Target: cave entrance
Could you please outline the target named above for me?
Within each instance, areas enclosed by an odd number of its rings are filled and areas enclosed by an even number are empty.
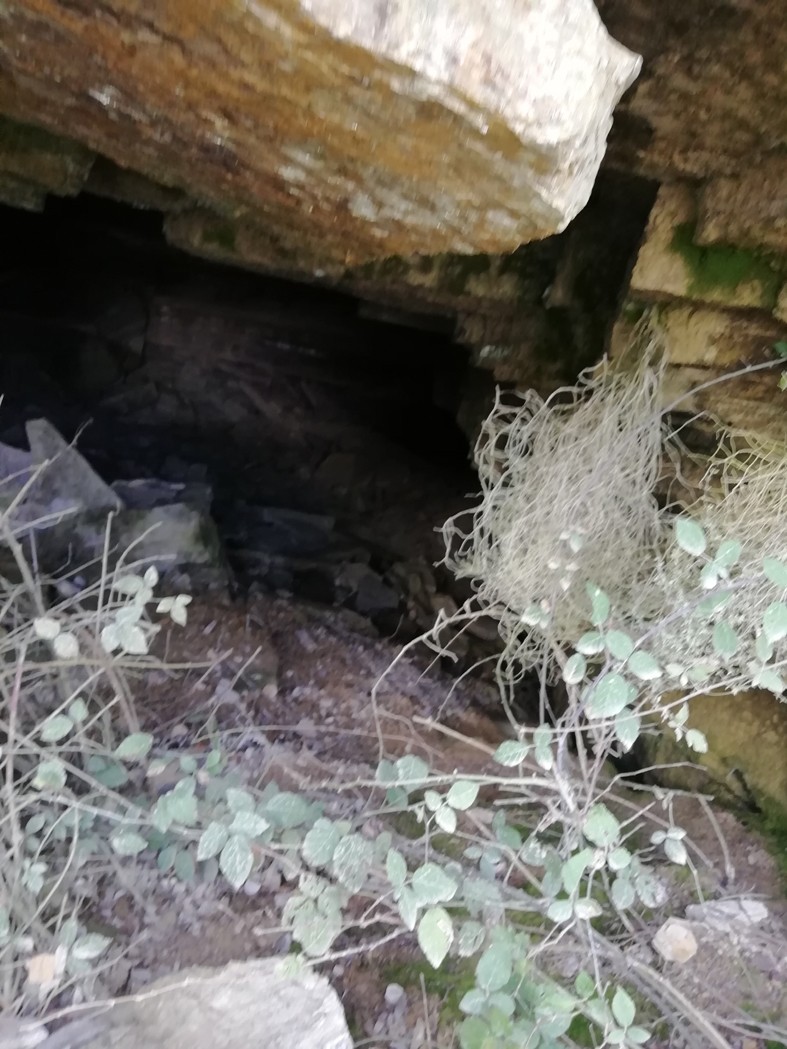
[[[440,549],[435,529],[475,486],[465,440],[449,407],[467,366],[467,353],[452,342],[449,324],[431,316],[396,324],[364,316],[357,299],[317,287],[278,280],[190,258],[165,244],[159,216],[86,195],[72,200],[52,200],[40,215],[0,208],[0,227],[13,250],[0,274],[0,322],[2,328],[0,440],[24,448],[26,421],[45,417],[70,441],[77,437],[79,451],[106,482],[159,482],[211,493],[211,504],[237,583],[293,592],[330,604],[338,598],[384,620],[387,631],[401,614],[401,596],[391,584],[390,570],[414,561],[431,564]]]

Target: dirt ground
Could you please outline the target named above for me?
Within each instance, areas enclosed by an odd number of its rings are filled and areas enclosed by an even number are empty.
[[[138,693],[139,713],[161,748],[196,750],[211,715],[222,731],[234,765],[249,782],[275,777],[283,788],[296,788],[344,775],[369,775],[380,755],[380,735],[388,754],[418,753],[437,768],[475,771],[487,765],[491,749],[505,736],[501,721],[492,716],[494,693],[484,682],[450,677],[423,652],[407,652],[389,669],[402,648],[381,637],[357,614],[274,596],[258,595],[247,601],[194,601],[186,629],[170,627],[160,637],[160,654],[175,664],[193,664],[190,670],[150,673]],[[765,902],[769,919],[744,938],[699,932],[699,953],[685,966],[664,963],[664,971],[684,994],[711,1013],[727,1017],[751,1015],[775,1025],[787,1026],[787,900],[776,862],[759,836],[732,816],[687,798],[677,801],[678,818],[696,847],[698,882],[707,897],[744,897]],[[102,903],[103,919],[127,947],[123,962],[105,977],[107,993],[133,992],[163,974],[192,965],[220,966],[232,960],[286,952],[292,941],[277,919],[287,893],[280,880],[263,877],[236,894],[214,886],[188,886],[142,870],[127,888],[116,889]],[[455,1046],[456,1007],[467,973],[435,979],[408,938],[377,952],[337,959],[325,971],[341,997],[356,1044],[374,1049]],[[635,948],[649,954],[648,941],[660,918],[680,914],[697,897],[694,883],[673,875],[669,901],[647,929],[637,929]],[[476,740],[477,747],[427,729],[418,719],[439,718],[448,726]],[[766,1044],[745,1036],[742,1028],[734,1049],[758,1049]],[[374,704],[371,693],[382,677]]]

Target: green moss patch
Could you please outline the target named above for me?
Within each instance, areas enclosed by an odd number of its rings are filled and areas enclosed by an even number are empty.
[[[762,287],[764,298],[771,307],[776,304],[779,292],[787,274],[787,262],[778,255],[737,247],[733,245],[716,245],[704,246],[695,243],[696,222],[679,224],[674,231],[671,247],[684,260],[691,274],[690,290],[698,294],[718,289],[734,290],[743,283],[756,282]]]
[[[396,983],[403,987],[421,991],[421,978],[427,994],[438,996],[442,1001],[440,1021],[446,1025],[459,1023],[464,1016],[459,1007],[459,1003],[468,991],[475,986],[474,968],[470,962],[447,964],[436,970],[425,961],[421,963],[395,963],[386,967],[383,972],[387,983]]]

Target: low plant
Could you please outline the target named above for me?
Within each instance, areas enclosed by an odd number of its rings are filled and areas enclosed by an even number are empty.
[[[732,691],[754,685],[783,695],[787,662],[787,475],[782,458],[751,451],[744,457],[719,454],[710,465],[715,490],[689,509],[658,506],[653,493],[662,465],[676,449],[659,404],[662,364],[649,352],[635,368],[621,371],[605,364],[545,403],[531,394],[519,405],[497,403],[478,446],[481,499],[473,514],[446,525],[447,560],[457,575],[472,579],[474,596],[456,617],[439,619],[427,643],[450,656],[445,636],[481,615],[495,618],[502,642],[496,675],[513,730],[480,772],[441,771],[414,754],[388,755],[383,737],[377,769],[303,793],[251,787],[237,779],[216,735],[202,756],[161,753],[140,726],[116,676],[129,660],[145,660],[152,630],[153,572],[105,577],[92,604],[81,595],[49,611],[28,587],[5,598],[3,684],[3,768],[7,804],[2,839],[9,861],[0,883],[0,945],[9,975],[36,952],[60,959],[61,973],[77,975],[109,946],[77,925],[73,874],[106,855],[155,864],[185,880],[223,878],[235,890],[272,868],[290,893],[281,915],[307,963],[317,964],[414,936],[428,964],[465,966],[472,983],[461,999],[460,1049],[549,1049],[572,1044],[579,1028],[593,1044],[633,1048],[676,1032],[690,1044],[730,1049],[726,1024],[688,999],[660,968],[648,946],[654,926],[669,913],[670,869],[687,870],[699,889],[699,853],[675,818],[675,795],[667,790],[632,786],[614,766],[646,732],[669,732],[700,755],[708,744],[688,720],[692,696],[711,688]],[[512,701],[517,684],[535,670],[541,681],[541,724],[520,725]],[[737,1031],[784,1040],[778,1027],[741,1019]],[[169,598],[157,610],[182,622],[186,598]],[[396,817],[404,812],[416,831],[404,835]],[[165,787],[153,798],[144,784],[164,778]],[[555,684],[564,692],[560,709],[552,703]],[[6,1002],[17,985],[6,975]]]

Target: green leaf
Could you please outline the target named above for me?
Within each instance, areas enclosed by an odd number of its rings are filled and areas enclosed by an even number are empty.
[[[573,902],[569,899],[559,899],[552,902],[549,906],[546,913],[548,918],[556,924],[561,924],[571,919],[574,914]]]
[[[254,860],[250,842],[244,835],[235,834],[230,836],[221,851],[219,858],[219,869],[229,883],[237,892],[247,880],[252,869]]]
[[[264,808],[265,815],[272,824],[282,829],[293,829],[301,826],[309,820],[313,810],[307,800],[299,795],[291,792],[280,792],[267,801]]]
[[[449,790],[446,800],[449,805],[453,808],[462,811],[468,810],[475,803],[479,789],[479,784],[468,781],[460,780],[454,783]]]
[[[594,584],[588,583],[586,586],[586,591],[591,601],[591,623],[595,626],[600,626],[605,622],[609,615],[611,606],[609,598],[606,593]]]
[[[618,987],[613,997],[611,1005],[613,1016],[617,1023],[623,1028],[627,1028],[633,1023],[636,1013],[636,1008],[634,1002],[627,992],[622,987]]]
[[[418,757],[413,755],[406,755],[395,762],[396,777],[398,782],[405,782],[409,784],[410,789],[414,789],[419,783],[428,778],[429,774],[429,767],[425,761]]]
[[[386,759],[382,759],[378,765],[375,774],[375,778],[378,783],[386,786],[396,782],[396,771],[392,762]]]
[[[770,643],[775,643],[783,639],[787,634],[787,605],[783,602],[774,602],[766,610],[763,619],[763,630],[766,637]]]
[[[235,788],[229,787],[226,792],[226,799],[228,807],[232,812],[247,811],[253,811],[254,807],[254,799],[248,792]]]
[[[615,872],[623,870],[630,865],[632,857],[628,849],[622,846],[612,850],[607,858],[607,865],[611,871]]]
[[[391,848],[388,852],[386,859],[386,873],[391,884],[395,890],[401,889],[404,885],[408,874],[408,870],[406,862],[403,856],[398,850]]]
[[[64,787],[66,782],[66,770],[60,761],[53,759],[39,763],[31,785],[38,790],[58,790]]]
[[[79,654],[79,646],[78,641],[75,635],[68,631],[61,631],[57,636],[52,643],[54,652],[57,657],[64,660],[72,660],[78,658]]]
[[[577,642],[575,646],[577,652],[586,656],[599,654],[604,651],[604,639],[601,633],[597,631],[591,631],[582,635]]]
[[[397,902],[400,916],[406,928],[411,931],[415,929],[419,907],[415,894],[411,888],[406,886],[400,890],[399,898]]]
[[[587,715],[592,718],[610,717],[619,714],[633,697],[634,689],[626,679],[620,674],[612,672],[607,674],[596,683],[592,687],[586,709]]]
[[[513,963],[511,951],[508,945],[501,943],[494,943],[484,951],[476,967],[476,981],[479,987],[488,994],[501,990],[509,981],[513,973]]]
[[[424,792],[424,801],[428,809],[432,812],[436,812],[443,804],[443,799],[439,792],[429,789]]]
[[[500,744],[495,751],[493,757],[497,763],[506,767],[512,767],[517,766],[525,760],[530,749],[530,745],[524,742],[512,740],[507,740]]]
[[[86,702],[83,698],[78,697],[67,707],[67,712],[69,716],[75,724],[80,724],[88,718],[89,712]]]
[[[513,995],[501,992],[493,992],[489,998],[489,1010],[501,1013],[504,1017],[509,1018],[513,1016],[516,1011],[516,1002]]]
[[[714,589],[718,584],[720,576],[720,571],[719,567],[714,561],[703,566],[700,575],[700,584],[703,589],[708,590]]]
[[[118,855],[125,856],[134,856],[142,852],[147,846],[147,842],[142,836],[135,832],[128,830],[119,829],[111,834],[110,839],[110,843],[113,849]]]
[[[787,341],[779,340],[773,344],[773,349],[779,358],[787,358]]]
[[[561,875],[563,887],[569,895],[573,895],[578,887],[585,872],[593,859],[593,849],[585,848],[570,857],[562,866]]]
[[[742,544],[736,540],[725,540],[720,545],[714,559],[715,564],[724,568],[731,568],[736,564],[740,557],[742,550]]]
[[[330,861],[341,838],[340,830],[333,822],[325,818],[319,818],[305,836],[301,850],[304,860],[313,866],[320,867],[327,866]]]
[[[641,730],[641,716],[628,710],[624,710],[615,717],[615,734],[624,751],[629,751],[638,738]]]
[[[567,661],[562,671],[562,676],[565,683],[570,685],[580,683],[584,678],[587,671],[587,663],[585,657],[578,653],[571,656]]]
[[[669,859],[674,863],[678,865],[685,865],[688,859],[688,855],[685,846],[681,840],[671,837],[667,837],[663,844],[664,851]]]
[[[694,729],[689,729],[686,733],[685,740],[690,749],[698,753],[707,753],[708,749],[708,745],[706,737],[700,730]]]
[[[412,877],[412,888],[420,905],[424,905],[450,901],[456,894],[458,885],[452,878],[448,876],[440,866],[432,862],[427,862],[416,870]]]
[[[784,680],[780,674],[776,671],[766,667],[762,667],[754,674],[752,684],[758,688],[763,688],[777,695],[781,695],[787,687]]]
[[[610,894],[614,906],[619,910],[625,910],[631,907],[635,900],[635,895],[634,886],[628,876],[620,876],[612,883]]]
[[[61,627],[59,622],[55,618],[43,616],[45,617],[38,617],[33,620],[33,630],[36,636],[42,640],[52,641],[57,637],[60,632]]]
[[[42,739],[46,742],[55,742],[61,740],[71,732],[74,727],[73,721],[66,714],[52,715],[43,722],[40,733]]]
[[[257,838],[263,834],[270,828],[270,823],[263,817],[254,812],[244,811],[236,812],[229,829],[231,834],[242,834],[251,839]]]
[[[576,901],[574,905],[574,914],[579,920],[587,921],[600,916],[603,912],[600,904],[595,900],[591,898],[584,898]]]
[[[658,679],[663,675],[663,670],[653,656],[643,650],[635,650],[628,660],[627,669],[639,679],[645,681],[650,681]]]
[[[479,921],[467,921],[461,926],[457,939],[457,946],[458,952],[461,957],[469,957],[473,956],[483,943],[486,936],[486,929]]]
[[[307,954],[313,957],[319,957],[327,952],[342,929],[341,913],[329,911],[326,915],[314,901],[308,900],[295,913],[292,926],[293,936]]]
[[[116,761],[108,761],[94,772],[94,778],[102,785],[110,789],[115,790],[125,785],[128,781],[128,774],[122,765]]]
[[[538,765],[548,772],[553,766],[554,762],[554,755],[552,749],[553,732],[548,725],[539,725],[533,732],[533,739],[535,747],[535,759]]]
[[[359,892],[363,887],[374,860],[374,849],[371,842],[357,833],[346,835],[338,844],[334,852],[332,860],[332,870],[334,875],[340,883],[352,893]]]
[[[182,882],[189,883],[194,880],[195,870],[195,863],[191,852],[187,849],[178,849],[175,855],[173,865],[173,870],[178,879]]]
[[[617,630],[611,630],[605,634],[605,644],[607,649],[613,657],[619,660],[627,660],[634,650],[634,645],[632,640],[627,633]]]
[[[459,1039],[460,1049],[492,1049],[494,1043],[490,1041],[491,1036],[487,1024],[478,1016],[472,1016],[463,1020],[459,1028]]]
[[[574,983],[574,987],[577,994],[580,998],[585,999],[591,997],[596,991],[596,985],[594,979],[587,972],[583,970],[577,976]]]
[[[153,744],[153,737],[150,733],[139,732],[131,734],[123,739],[119,745],[115,748],[114,755],[119,760],[131,762],[139,761],[147,756]]]
[[[787,566],[781,561],[772,557],[764,557],[762,563],[763,572],[767,579],[777,587],[787,589]]]
[[[453,925],[450,915],[443,907],[431,907],[424,914],[418,923],[417,934],[419,946],[433,968],[438,968],[442,963],[447,955],[454,937]]]
[[[455,833],[457,826],[457,818],[455,810],[446,805],[442,805],[434,814],[437,825],[445,832],[451,834]]]
[[[479,988],[474,987],[466,993],[459,1003],[459,1009],[464,1013],[468,1015],[478,1015],[482,1014],[487,1006],[488,1000],[487,994]]]
[[[707,540],[705,534],[701,526],[695,521],[687,517],[678,517],[675,523],[675,534],[678,545],[686,552],[694,556],[699,556],[706,550]]]
[[[620,839],[621,828],[618,820],[603,803],[598,803],[589,810],[583,826],[583,835],[593,844],[602,848],[608,848],[617,845]]]
[[[631,1026],[626,1032],[626,1041],[635,1045],[641,1045],[649,1041],[652,1036],[651,1032],[639,1026]]]
[[[714,627],[712,636],[714,649],[718,655],[725,659],[735,655],[739,646],[739,639],[735,630],[727,623],[722,621],[717,623]]]
[[[84,935],[76,940],[70,950],[70,955],[74,958],[83,961],[92,961],[104,954],[112,942],[110,937],[95,933],[90,933]]]
[[[200,835],[197,844],[197,860],[201,861],[218,855],[227,843],[230,833],[223,823],[219,823],[214,818]]]
[[[186,826],[192,826],[197,822],[198,810],[196,796],[184,790],[180,791],[175,788],[167,794],[167,809],[170,820]]]

